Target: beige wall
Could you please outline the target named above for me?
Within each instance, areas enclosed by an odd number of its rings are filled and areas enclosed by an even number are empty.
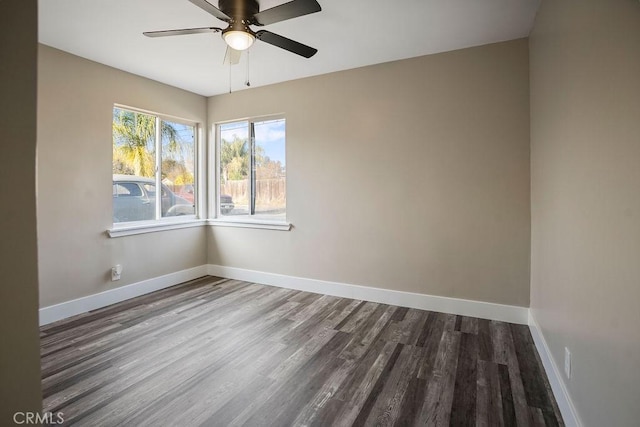
[[[206,262],[206,233],[201,227],[111,239],[104,232],[112,226],[111,186],[111,168],[112,146],[111,133],[113,104],[118,103],[206,123],[206,98],[111,68],[41,45],[39,49],[38,104],[38,237],[40,268],[40,305],[46,306],[93,294],[116,287],[201,265]],[[110,268],[117,263],[123,264],[122,281],[110,282]]]
[[[40,359],[38,325],[38,276],[36,238],[36,78],[37,48],[37,2],[33,0],[0,0],[0,156],[2,163],[0,170],[0,222],[2,229],[0,244],[0,425],[12,425],[14,412],[37,411],[41,410]]]
[[[573,374],[566,384],[585,426],[637,426],[640,419],[640,178],[640,3],[634,0],[543,1],[531,39],[532,240],[531,300],[533,313],[540,325],[557,365],[563,367],[565,345],[572,352]]]
[[[529,304],[529,252],[530,248],[528,48],[526,39],[383,64],[209,98],[209,123],[257,115],[285,113],[287,121],[288,218],[295,228],[289,232],[218,227],[209,228],[209,261],[214,264],[391,289],[524,306]]]

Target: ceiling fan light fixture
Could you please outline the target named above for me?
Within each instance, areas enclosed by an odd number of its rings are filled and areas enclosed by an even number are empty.
[[[245,50],[252,46],[255,40],[255,36],[249,32],[236,30],[231,30],[223,33],[223,38],[229,47],[236,50],[241,51]]]

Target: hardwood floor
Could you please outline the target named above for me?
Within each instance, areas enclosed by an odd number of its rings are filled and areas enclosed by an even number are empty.
[[[527,326],[320,295],[212,277],[207,277],[43,327],[41,333],[44,411],[63,412],[66,425],[108,426],[119,425],[144,426],[333,425],[340,426],[399,425],[557,426],[563,424]]]

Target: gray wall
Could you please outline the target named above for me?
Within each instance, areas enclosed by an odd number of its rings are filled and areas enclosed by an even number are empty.
[[[564,0],[543,2],[531,39],[532,241],[531,294],[532,311],[540,325],[557,365],[563,367],[565,345],[572,351],[573,376],[565,383],[586,426],[637,426],[640,418],[640,220],[640,4],[636,1]]]
[[[214,264],[405,291],[525,306],[529,305],[529,272],[530,246],[528,41],[519,40],[335,73],[209,98],[209,124],[249,116],[284,113],[287,120],[288,217],[295,227],[290,232],[219,227],[209,227],[209,262]]]
[[[111,200],[112,114],[113,104],[117,103],[206,123],[206,98],[83,59],[40,44],[39,51],[38,102],[38,241],[40,268],[40,305],[46,306],[93,294],[116,287],[201,265],[206,263],[206,234],[202,227],[110,239],[105,231],[113,225]],[[110,269],[116,262],[124,266],[122,281],[110,282]]]
[[[0,223],[3,231],[0,240],[0,335],[2,342],[0,346],[0,425],[12,425],[14,412],[37,411],[41,409],[39,336],[38,329],[38,277],[36,235],[36,75],[37,53],[37,2],[33,0],[0,0],[0,130],[0,156],[2,163],[0,170],[0,196],[2,207],[0,211]]]

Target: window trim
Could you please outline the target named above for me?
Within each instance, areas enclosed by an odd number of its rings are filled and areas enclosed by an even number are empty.
[[[221,215],[220,198],[220,151],[221,147],[220,140],[220,126],[226,124],[247,121],[249,128],[249,140],[251,152],[255,149],[255,142],[252,141],[253,123],[257,122],[273,120],[285,120],[285,129],[286,127],[286,117],[284,113],[273,114],[245,117],[215,122],[211,129],[212,136],[209,141],[213,141],[214,147],[210,155],[210,164],[214,164],[214,173],[211,174],[211,181],[213,198],[210,202],[210,209],[211,217],[207,222],[208,225],[247,228],[257,228],[289,231],[293,226],[288,220],[285,207],[285,219],[282,221],[266,219],[251,213],[246,215],[226,216]],[[288,181],[285,176],[285,188],[288,188]],[[285,149],[285,166],[286,164],[286,147]],[[252,189],[252,193],[256,191]],[[250,197],[254,197],[253,193]]]
[[[107,230],[107,234],[112,238],[122,237],[126,236],[179,229],[197,227],[206,225],[207,220],[197,219],[187,219],[177,220],[173,219],[167,220],[136,221],[121,223],[117,223],[124,225],[119,225]]]
[[[206,181],[203,174],[206,169],[204,162],[205,156],[203,152],[204,148],[202,131],[202,127],[199,122],[192,120],[117,103],[112,105],[112,125],[113,123],[113,110],[117,108],[139,114],[144,114],[155,117],[156,163],[155,183],[156,187],[162,189],[162,173],[161,168],[162,160],[161,121],[177,123],[194,128],[194,181],[195,185],[194,198],[195,214],[172,217],[162,217],[161,209],[162,197],[156,197],[155,213],[156,219],[143,221],[125,221],[116,223],[112,222],[112,227],[106,231],[110,237],[120,237],[120,236],[181,228],[192,226],[205,225],[206,211],[202,195],[206,194],[202,187]],[[113,203],[112,205],[111,215],[113,218]]]

